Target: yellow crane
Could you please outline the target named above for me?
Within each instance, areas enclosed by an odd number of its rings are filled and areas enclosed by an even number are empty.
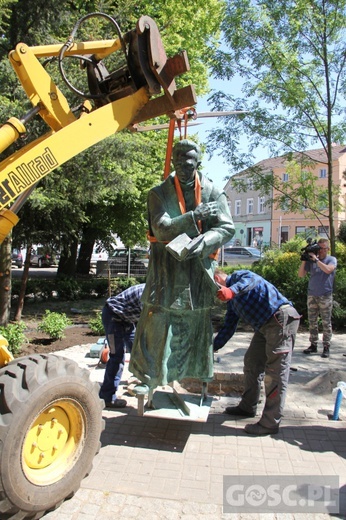
[[[0,129],[0,152],[4,151],[26,132],[26,126],[32,118],[40,116],[49,128],[47,132],[18,150],[0,163],[0,244],[18,221],[17,213],[39,181],[59,166],[99,141],[126,128],[133,128],[140,123],[164,114],[171,118],[181,110],[197,103],[192,84],[178,90],[174,78],[190,69],[185,51],[167,58],[157,26],[151,18],[143,16],[138,20],[136,28],[122,36],[116,20],[103,13],[94,13],[79,19],[66,43],[33,47],[20,42],[9,55],[10,61],[32,105],[31,109],[20,118],[11,117]],[[0,339],[0,518],[38,519],[48,510],[54,509],[79,488],[81,480],[90,472],[92,461],[100,446],[100,436],[104,426],[102,418],[103,403],[98,396],[98,386],[90,381],[88,371],[80,369],[76,363],[58,356],[36,354],[14,360],[7,349],[6,340]],[[111,40],[76,42],[75,36],[82,23],[93,16],[102,17],[114,26],[117,37]],[[64,83],[84,100],[78,107],[72,108],[64,95],[47,71],[46,65],[53,60],[57,60]],[[65,58],[78,60],[87,76],[89,92],[81,92],[70,82],[65,71]],[[103,61],[114,53],[122,53],[123,63],[116,70],[108,71]]]

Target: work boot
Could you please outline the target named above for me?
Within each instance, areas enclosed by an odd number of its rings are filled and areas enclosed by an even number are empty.
[[[315,345],[311,344],[307,349],[303,350],[303,353],[306,354],[316,353],[317,351],[317,345]]]
[[[267,435],[277,434],[279,431],[279,427],[269,428],[263,426],[258,422],[259,423],[251,424],[247,424],[244,429],[245,429],[245,432],[249,434],[258,436]]]
[[[329,358],[329,347],[325,347],[324,346],[323,351],[321,355],[321,358]]]
[[[230,415],[238,416],[243,417],[255,417],[256,414],[254,413],[248,412],[244,410],[238,406],[233,406],[235,407],[227,407],[225,410],[226,413]]]

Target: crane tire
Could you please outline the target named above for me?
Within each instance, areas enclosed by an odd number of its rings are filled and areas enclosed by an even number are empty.
[[[90,473],[94,456],[100,450],[100,437],[105,425],[102,417],[103,401],[98,397],[99,386],[91,381],[88,370],[82,369],[73,361],[60,356],[35,354],[14,360],[0,370],[0,516],[1,520],[14,519],[26,519],[35,520],[42,517],[48,511],[56,509],[65,499],[73,496],[80,486],[81,480]]]

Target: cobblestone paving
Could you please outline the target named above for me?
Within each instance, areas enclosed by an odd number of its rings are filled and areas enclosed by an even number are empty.
[[[118,411],[104,410],[105,430],[102,435],[102,448],[94,460],[93,469],[74,497],[63,504],[55,511],[45,514],[45,520],[145,519],[200,520],[228,519],[237,520],[273,520],[346,518],[346,404],[342,404],[339,422],[327,418],[333,412],[335,397],[332,390],[340,379],[346,381],[345,335],[334,335],[330,359],[322,360],[319,355],[304,356],[301,351],[309,345],[307,334],[299,334],[292,365],[291,378],[283,422],[278,435],[262,437],[250,437],[244,431],[244,425],[259,419],[233,419],[223,413],[224,408],[238,401],[237,392],[226,396],[222,389],[214,397],[207,423],[137,415],[137,399],[127,393],[127,384],[132,376],[125,370],[122,392],[128,403],[128,407]],[[260,512],[236,514],[223,513],[223,479],[225,475],[292,476],[309,476],[338,475],[340,480],[340,499],[342,514],[312,513],[307,509],[305,513],[290,512],[265,514]],[[215,379],[222,381],[232,373],[241,385],[242,359],[251,334],[238,332],[235,338],[219,351],[215,365]],[[97,360],[88,357],[90,345],[72,347],[58,354],[74,359],[82,366],[88,368],[94,381],[102,382],[104,369],[97,367]]]

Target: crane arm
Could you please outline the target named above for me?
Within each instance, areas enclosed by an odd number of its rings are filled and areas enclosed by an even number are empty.
[[[190,69],[185,51],[167,59],[156,23],[145,15],[139,19],[136,29],[114,40],[75,43],[72,36],[64,44],[30,47],[20,42],[9,55],[10,61],[33,107],[30,111],[20,119],[12,117],[0,128],[0,152],[4,151],[22,135],[26,133],[26,124],[35,116],[40,116],[49,127],[48,132],[28,144],[5,159],[0,164],[0,244],[18,221],[17,213],[39,181],[56,168],[91,146],[111,135],[135,124],[163,114],[171,115],[175,111],[197,103],[193,85],[177,89],[174,78]],[[39,60],[43,57],[57,59],[65,83],[78,94],[85,98],[78,116],[70,106],[66,98]],[[67,56],[77,58],[86,70],[89,88],[89,93],[82,93],[74,88],[64,76],[63,60]],[[109,74],[101,60],[117,51],[124,52],[126,64]]]

